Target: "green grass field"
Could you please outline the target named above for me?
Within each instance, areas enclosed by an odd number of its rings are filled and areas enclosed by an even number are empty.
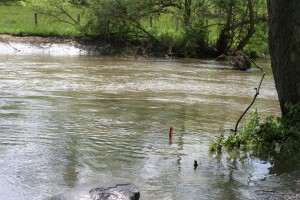
[[[37,26],[35,23],[35,11],[28,7],[20,5],[12,4],[0,4],[0,33],[4,34],[25,35],[34,35],[57,36],[77,36],[81,33],[73,26],[63,22],[55,21],[55,19],[41,14],[37,14]],[[150,26],[150,19],[144,21],[143,26],[149,31],[154,31],[158,34],[169,33],[167,32],[174,34],[182,32],[183,28],[179,22],[178,25],[175,19],[168,15],[163,15],[158,19],[152,19],[152,29]],[[80,8],[73,7],[71,12],[73,16],[72,17],[77,20],[78,13],[80,16],[80,24],[83,25],[86,23],[87,19],[84,14],[82,16],[83,10]],[[87,9],[85,13],[88,13]]]
[[[5,34],[24,35],[22,34],[34,35],[57,36],[76,36],[81,33],[73,26],[66,23],[55,21],[54,19],[44,15],[37,14],[37,26],[35,20],[35,11],[28,7],[19,5],[9,5],[0,4],[0,33]],[[74,18],[77,19],[77,15],[81,13],[81,10],[74,8]],[[85,20],[81,17],[81,23]]]

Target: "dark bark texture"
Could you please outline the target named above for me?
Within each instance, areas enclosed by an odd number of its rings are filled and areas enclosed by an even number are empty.
[[[217,54],[219,55],[226,54],[229,48],[230,43],[232,39],[232,35],[231,34],[232,28],[233,12],[233,8],[234,4],[232,0],[230,0],[228,4],[227,16],[226,23],[225,27],[222,29],[218,38],[217,45]]]
[[[269,45],[273,74],[282,112],[283,117],[286,117],[287,112],[284,106],[287,103],[295,104],[300,102],[300,0],[268,0],[269,23],[270,27],[269,36]]]
[[[243,48],[247,45],[254,34],[255,32],[255,30],[254,13],[252,0],[248,0],[248,4],[247,8],[249,13],[249,28],[248,28],[246,36],[241,40],[237,47],[238,50],[243,50]]]

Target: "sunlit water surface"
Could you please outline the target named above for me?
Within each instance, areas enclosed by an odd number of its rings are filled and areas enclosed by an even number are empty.
[[[254,69],[248,72],[233,71],[229,66],[213,61],[189,60],[156,60],[105,58],[85,56],[18,55],[17,54],[0,55],[0,199],[24,200],[45,198],[66,190],[78,184],[100,182],[131,182],[139,187],[142,200],[164,199],[255,199],[254,193],[258,190],[284,191],[293,189],[293,175],[286,173],[279,175],[268,174],[270,164],[254,158],[241,161],[227,159],[226,154],[219,159],[209,156],[208,146],[214,137],[223,133],[229,134],[239,117],[252,100],[257,86],[260,80],[260,71]],[[254,105],[263,116],[279,114],[278,102],[270,67],[268,62],[258,62],[268,72],[257,100]],[[263,181],[247,182],[251,174],[270,175]],[[170,145],[168,133],[170,126],[174,127],[173,141]],[[195,171],[192,164],[196,158],[200,164]]]

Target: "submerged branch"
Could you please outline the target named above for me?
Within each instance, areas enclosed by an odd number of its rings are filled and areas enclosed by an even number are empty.
[[[259,94],[260,88],[262,84],[263,80],[265,76],[265,71],[255,63],[252,59],[248,58],[255,66],[257,68],[261,70],[263,74],[261,78],[260,82],[257,88],[253,88],[257,91],[256,92],[252,101],[249,106],[248,106],[244,112],[240,117],[237,122],[234,130],[234,135],[237,135],[237,132],[238,126],[241,120],[248,111],[252,106],[254,103],[256,99]]]

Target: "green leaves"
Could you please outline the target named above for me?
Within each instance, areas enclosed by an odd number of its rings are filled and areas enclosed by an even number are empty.
[[[215,56],[215,50],[218,49],[218,45],[225,41],[225,46],[224,51],[233,50],[247,34],[249,22],[248,17],[249,10],[247,7],[247,1],[243,0],[168,0],[164,1],[158,0],[146,0],[142,1],[138,0],[23,0],[24,4],[32,7],[36,13],[46,15],[54,20],[53,22],[71,25],[80,35],[96,36],[102,39],[102,41],[114,41],[118,43],[121,41],[125,44],[132,43],[138,45],[147,44],[147,46],[156,47],[159,49],[172,49],[176,55],[181,56],[199,57],[200,56]],[[266,51],[266,45],[261,45],[262,42],[266,43],[266,35],[265,26],[258,19],[266,13],[266,6],[264,0],[255,0],[254,9],[255,21],[255,29],[258,34],[253,36],[254,40],[250,39],[250,45],[245,49],[249,52],[254,51],[262,56]],[[227,27],[222,42],[217,42],[220,37],[218,34]],[[166,44],[164,36],[171,40],[172,44]],[[82,15],[85,14],[78,23],[78,14]],[[79,12],[74,14],[74,9]],[[149,23],[150,19],[153,25]]]
[[[220,146],[224,148],[229,151],[234,150],[241,150],[246,152],[250,152],[250,154],[260,155],[263,159],[267,159],[264,157],[273,157],[273,162],[278,162],[277,158],[278,159],[289,160],[294,161],[299,157],[300,151],[300,104],[292,105],[294,104],[287,104],[286,107],[288,112],[287,114],[288,118],[280,118],[271,116],[263,120],[256,110],[251,112],[242,130],[236,135],[230,135],[226,137],[221,136],[211,142],[210,151],[213,152],[220,150]]]

